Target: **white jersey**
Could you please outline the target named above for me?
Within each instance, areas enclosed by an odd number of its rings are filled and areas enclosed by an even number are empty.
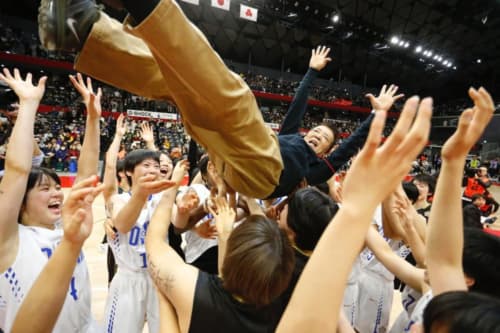
[[[141,211],[139,216],[134,225],[129,232],[125,234],[117,232],[114,240],[108,241],[116,260],[119,269],[125,269],[134,272],[146,271],[147,267],[147,260],[145,246],[145,240],[147,228],[151,218],[162,196],[162,192],[158,194],[154,194],[149,197],[145,207]],[[131,196],[128,192],[117,195],[122,198],[129,200]]]
[[[200,257],[204,252],[213,247],[218,245],[218,239],[208,239],[200,237],[194,230],[190,229],[184,233],[184,238],[186,245],[184,250],[186,262],[190,264]],[[194,184],[190,186],[180,189],[180,196],[184,193],[190,188],[195,190],[199,198],[200,204],[201,204],[210,196],[210,192],[204,185],[198,184]],[[212,216],[208,214],[202,219],[197,223],[202,223]],[[212,221],[213,224],[216,221]]]
[[[0,327],[4,332],[9,332],[21,304],[38,276],[60,242],[63,234],[62,229],[51,230],[37,227],[26,227],[19,224],[19,248],[15,261],[7,270],[1,273],[0,280]],[[89,275],[83,254],[81,254],[71,280],[65,302],[53,331],[57,333],[74,332],[88,332],[94,329],[91,311],[91,295]]]
[[[416,323],[419,324],[423,323],[423,317],[424,311],[427,306],[432,299],[433,297],[432,290],[430,290],[424,294],[416,304],[415,307],[410,316],[410,319],[407,326],[405,327],[404,332],[410,332],[411,326]]]
[[[410,318],[417,304],[422,296],[421,293],[406,285],[403,290],[401,296],[402,304],[404,309],[395,321],[390,330],[390,333],[400,333],[405,332],[405,330],[409,329],[408,325],[409,325]]]

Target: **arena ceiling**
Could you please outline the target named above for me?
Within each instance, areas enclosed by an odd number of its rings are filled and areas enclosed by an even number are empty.
[[[464,95],[466,87],[473,85],[484,85],[500,98],[500,83],[498,77],[500,70],[500,0],[435,0],[232,0],[230,12],[210,7],[210,0],[200,0],[200,6],[180,2],[186,14],[204,32],[223,58],[245,63],[302,73],[306,70],[310,49],[319,44],[332,46],[334,62],[321,74],[325,78],[340,79],[371,87],[394,82],[404,87],[408,93],[430,94],[445,99]],[[239,6],[240,2],[259,9],[258,23],[243,20],[239,16]],[[7,10],[35,19],[36,11],[32,1],[22,0],[15,7]],[[393,36],[403,41],[402,45],[390,43]],[[432,51],[432,56],[424,56],[422,51]],[[339,22],[332,22],[334,15],[339,15]],[[0,9],[10,6],[3,0]],[[420,53],[414,52],[417,46],[423,47]]]

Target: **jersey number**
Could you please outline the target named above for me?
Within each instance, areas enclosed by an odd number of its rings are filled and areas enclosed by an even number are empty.
[[[408,298],[404,299],[402,303],[405,310],[408,312],[408,308],[415,302],[415,298],[411,295],[408,295]]]
[[[71,281],[70,282],[70,294],[75,301],[78,300],[77,290],[75,286],[75,277],[72,277]],[[52,254],[52,250],[49,248],[43,248],[40,250],[46,254],[48,258],[50,258]],[[78,264],[81,260],[81,256],[83,259],[83,253],[79,255],[78,262]]]
[[[145,222],[142,228],[138,226],[135,226],[131,229],[129,237],[129,244],[132,246],[137,246],[140,241],[141,245],[143,245],[145,241],[145,237],[147,230],[147,229],[149,222]],[[143,230],[140,229],[144,228],[143,229]]]
[[[75,279],[73,276],[70,283],[70,294],[76,302],[77,299],[78,301],[77,289],[76,291],[75,284]]]

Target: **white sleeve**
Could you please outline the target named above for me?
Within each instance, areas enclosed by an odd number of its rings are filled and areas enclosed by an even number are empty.
[[[42,163],[45,156],[43,152],[42,151],[39,155],[35,156],[33,156],[32,161],[32,166],[37,167],[41,166]]]

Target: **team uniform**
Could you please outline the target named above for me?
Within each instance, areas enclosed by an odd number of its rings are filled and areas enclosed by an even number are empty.
[[[408,325],[412,314],[418,302],[422,296],[421,293],[406,285],[403,290],[401,296],[402,304],[404,309],[395,321],[391,328],[389,332],[392,333],[401,333],[408,329]]]
[[[146,318],[150,332],[159,332],[159,307],[155,287],[147,271],[147,260],[145,246],[145,238],[148,225],[162,194],[156,194],[149,197],[145,207],[143,207],[135,224],[127,234],[117,232],[114,240],[109,243],[115,257],[118,267],[118,271],[111,282],[109,290],[105,313],[105,332],[142,332]],[[130,199],[130,192],[117,195],[123,199]]]
[[[433,296],[432,290],[430,290],[424,294],[419,300],[416,304],[415,307],[410,316],[410,319],[404,329],[404,332],[410,332],[411,326],[414,324],[419,324],[423,323],[423,317],[424,311],[427,306],[431,300],[432,300]]]
[[[361,253],[359,257],[359,268],[355,267],[351,276],[357,280],[356,287],[353,287],[353,280],[348,286],[348,293],[345,293],[344,300],[344,309],[347,317],[351,322],[352,326],[361,333],[369,332],[384,333],[388,331],[389,319],[392,304],[394,275],[385,268],[377,259],[370,250],[366,248]],[[399,241],[387,240],[394,252],[403,257],[408,254],[408,249]],[[374,215],[373,222],[380,234],[384,237],[382,222],[382,212],[380,204],[376,210]],[[357,293],[357,303],[354,305],[355,299]]]
[[[184,251],[186,259],[186,263],[191,264],[202,270],[215,274],[217,271],[217,253],[214,258],[210,258],[210,260],[214,259],[214,265],[211,265],[204,260],[204,264],[208,264],[208,266],[212,266],[211,269],[205,269],[208,267],[200,267],[195,263],[208,251],[213,249],[212,254],[216,252],[214,248],[218,246],[218,239],[208,239],[200,237],[195,230],[192,229],[187,231],[183,234],[185,243]],[[204,185],[198,184],[194,184],[190,186],[181,189],[179,195],[183,195],[189,188],[193,189],[198,195],[200,203],[205,201],[210,196],[210,192]],[[212,216],[208,214],[196,224],[203,223]]]
[[[17,313],[25,297],[60,242],[64,231],[60,227],[53,230],[37,227],[27,227],[19,224],[19,249],[15,260],[9,268],[0,274],[0,329],[6,332],[10,332]],[[54,333],[79,332],[98,332],[97,327],[91,316],[91,291],[88,270],[82,253],[78,259],[76,267],[71,280],[64,305],[53,330]]]
[[[352,327],[357,321],[358,315],[359,289],[359,285],[358,280],[360,273],[361,268],[359,256],[355,261],[348,279],[346,287],[344,292],[343,305],[344,312]]]

